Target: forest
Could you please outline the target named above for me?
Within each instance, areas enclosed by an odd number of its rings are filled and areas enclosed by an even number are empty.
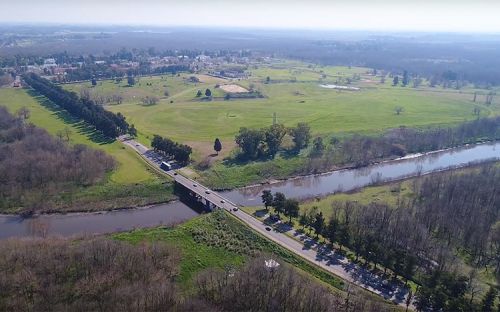
[[[175,281],[179,274],[180,258],[179,250],[164,243],[141,243],[134,245],[105,238],[91,238],[72,240],[53,238],[40,239],[13,239],[0,242],[0,311],[52,311],[56,310],[75,311],[252,311],[308,311],[327,312],[346,311],[384,311],[384,306],[378,303],[366,302],[355,296],[344,298],[322,285],[271,256],[262,255],[250,260],[242,267],[229,270],[217,269],[208,269],[196,275],[192,292],[184,293]],[[271,260],[274,266],[270,267],[264,263]]]
[[[104,179],[107,173],[115,167],[115,160],[100,150],[95,150],[83,145],[69,146],[64,137],[56,138],[51,136],[43,129],[36,127],[28,122],[29,111],[25,109],[19,110],[17,116],[10,114],[5,107],[0,107],[0,209],[16,207],[23,207],[27,212],[31,212],[42,209],[49,202],[50,196],[70,190],[76,187],[93,185]]]
[[[128,133],[129,127],[124,116],[119,113],[116,114],[106,110],[101,106],[97,105],[91,100],[87,98],[79,98],[77,94],[67,91],[45,79],[33,73],[23,75],[23,79],[29,86],[69,112],[73,116],[84,120],[93,126],[105,136],[111,138],[115,138],[122,134]]]
[[[331,218],[327,223],[320,213],[316,213],[314,209],[304,213],[300,218],[302,226],[314,229],[317,234],[321,234],[341,249],[346,246],[353,251],[357,260],[363,258],[365,262],[383,266],[385,274],[389,268],[394,275],[403,277],[407,280],[413,280],[421,285],[416,294],[416,306],[422,311],[473,311],[477,306],[472,302],[478,290],[475,285],[477,270],[492,269],[496,277],[500,278],[500,188],[500,168],[494,164],[486,164],[465,173],[455,173],[451,172],[434,175],[415,182],[412,187],[414,196],[399,199],[395,207],[382,203],[373,203],[366,205],[351,201],[333,203]],[[456,271],[462,259],[459,255],[465,256],[466,262],[474,268],[469,275]]]

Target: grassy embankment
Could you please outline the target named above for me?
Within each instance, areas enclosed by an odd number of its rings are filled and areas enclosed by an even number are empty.
[[[200,271],[210,268],[228,269],[240,266],[250,257],[262,254],[273,254],[291,264],[304,273],[328,285],[337,293],[343,293],[344,281],[332,275],[257,234],[224,211],[219,212],[203,215],[172,228],[163,227],[151,229],[141,229],[126,233],[112,234],[113,238],[130,242],[135,244],[144,241],[160,241],[172,244],[181,250],[182,256],[180,269],[179,282],[185,291],[189,292],[192,288],[193,279]],[[378,297],[366,291],[360,291],[363,295],[375,300],[382,300]]]
[[[500,102],[495,98],[493,105],[485,106],[483,97],[487,90],[477,90],[467,87],[462,90],[431,88],[424,85],[417,88],[407,87],[392,87],[389,76],[384,84],[380,84],[380,77],[374,77],[366,73],[369,69],[359,68],[310,66],[299,62],[284,61],[266,65],[258,64],[256,69],[250,65],[250,79],[231,82],[201,75],[201,83],[188,82],[189,75],[144,77],[133,87],[126,86],[126,82],[102,81],[92,90],[107,95],[121,93],[125,101],[119,105],[108,105],[107,109],[124,114],[130,122],[135,124],[140,132],[139,139],[146,144],[153,134],[159,134],[190,145],[194,148],[194,157],[197,162],[209,158],[213,164],[209,170],[199,171],[194,176],[199,176],[205,184],[218,188],[232,188],[258,182],[270,178],[284,178],[294,174],[304,162],[305,151],[300,157],[277,156],[275,160],[240,164],[222,160],[234,150],[234,137],[240,127],[258,128],[268,126],[272,123],[273,113],[277,112],[278,122],[293,126],[299,122],[308,122],[315,136],[341,136],[352,133],[378,134],[387,129],[401,126],[420,127],[450,125],[476,118],[472,111],[477,105],[481,110],[481,116],[497,115],[500,111]],[[203,101],[196,97],[196,91],[209,88],[214,92],[214,85],[224,83],[236,83],[245,87],[252,86],[266,97],[259,99]],[[334,83],[345,84],[346,78],[352,78],[354,74],[359,74],[361,79],[352,82],[352,86],[360,87],[362,91],[352,92],[320,88],[319,83]],[[157,105],[143,106],[140,99],[147,95],[157,96],[160,100]],[[223,150],[220,156],[213,156],[213,141],[216,136],[222,140]],[[78,91],[90,83],[65,85],[67,89]],[[476,103],[472,103],[472,94],[475,90],[480,92]],[[397,105],[405,108],[399,116],[394,110]],[[168,98],[163,95],[165,88],[170,92]],[[268,75],[271,79],[270,83],[264,83]]]
[[[66,111],[62,110],[42,96],[31,96],[29,91],[22,89],[0,89],[0,105],[6,106],[12,113],[24,106],[30,110],[31,114],[29,121],[37,126],[45,129],[53,135],[67,127],[70,131],[70,144],[84,144],[94,148],[101,149],[115,158],[117,162],[117,168],[108,176],[106,180],[94,186],[76,189],[66,193],[61,193],[54,201],[53,210],[66,211],[91,211],[127,207],[171,200],[173,198],[171,185],[167,183],[167,179],[159,176],[153,172],[135,152],[127,148],[117,141],[110,142],[103,139],[84,123],[71,117]],[[4,212],[16,212],[15,208]]]

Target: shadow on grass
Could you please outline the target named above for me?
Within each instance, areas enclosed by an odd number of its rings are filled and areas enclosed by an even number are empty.
[[[53,102],[33,89],[29,89],[28,94],[34,98],[40,105],[52,112],[57,118],[61,120],[66,124],[73,126],[79,133],[87,137],[91,141],[100,145],[104,145],[112,143],[116,140],[114,139],[108,138],[94,128],[93,126],[79,118],[74,117],[70,113]]]

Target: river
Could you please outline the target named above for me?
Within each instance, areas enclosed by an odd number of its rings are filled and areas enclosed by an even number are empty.
[[[318,175],[305,176],[267,185],[260,185],[220,193],[226,198],[237,204],[249,206],[261,205],[260,194],[262,190],[268,189],[274,192],[282,192],[288,197],[299,198],[306,198],[334,193],[340,191],[347,191],[366,186],[374,182],[398,180],[403,178],[451,168],[465,166],[471,163],[492,160],[500,160],[500,142],[465,147],[406,158],[398,160],[385,162],[357,169],[342,170]],[[16,236],[26,236],[52,234],[65,236],[98,233],[105,233],[130,230],[137,227],[149,227],[161,225],[170,225],[188,220],[198,215],[198,213],[179,201],[170,203],[158,205],[148,208],[125,210],[101,213],[62,214],[44,215],[28,219],[24,219],[17,216],[0,215],[0,239]]]

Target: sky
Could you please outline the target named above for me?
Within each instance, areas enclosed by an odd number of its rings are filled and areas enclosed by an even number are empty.
[[[157,0],[0,0],[0,22],[73,24],[129,25],[181,26],[241,27],[260,28],[281,28],[360,30],[481,32],[500,33],[500,0],[309,0]]]

